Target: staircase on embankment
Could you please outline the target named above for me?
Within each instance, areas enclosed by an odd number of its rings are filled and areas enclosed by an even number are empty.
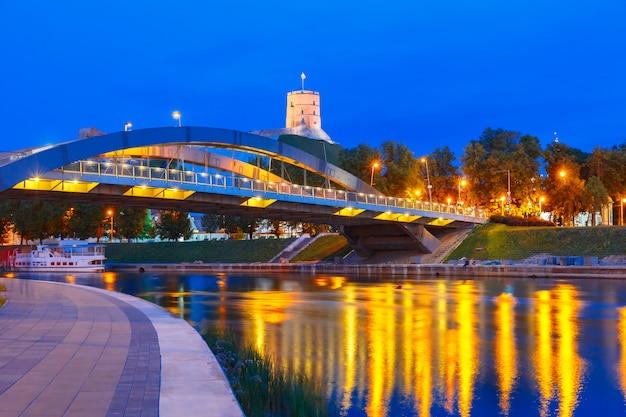
[[[268,263],[287,263],[295,256],[306,247],[310,244],[316,239],[323,234],[318,234],[312,239],[309,234],[303,234],[279,253],[272,258]]]

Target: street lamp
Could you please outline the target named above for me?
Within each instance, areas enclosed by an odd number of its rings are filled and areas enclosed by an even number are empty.
[[[175,111],[172,113],[172,117],[176,120],[178,121],[178,127],[181,127],[181,115],[180,111]]]
[[[110,217],[111,225],[110,227],[109,242],[112,242],[114,230],[114,223],[113,210],[108,210],[108,212],[107,212]]]
[[[541,219],[542,209],[542,204],[544,200],[545,202],[545,198],[544,197],[540,197],[539,202],[539,216]]]
[[[124,127],[124,131],[130,131],[132,128],[132,124],[129,120],[129,122],[126,122]]]
[[[511,181],[510,170],[500,170],[498,171],[492,171],[495,173],[501,173],[506,172],[507,174],[507,203],[510,204],[511,202]]]
[[[466,180],[464,179],[459,179],[458,190],[458,198],[457,203],[460,204],[461,202],[461,188],[466,186]]]
[[[504,206],[505,196],[501,196],[500,201],[501,199],[501,214],[504,215]]]
[[[374,170],[378,168],[379,167],[379,163],[374,161],[371,167],[371,173],[370,186],[373,186],[373,182]]]
[[[430,208],[432,211],[432,186],[430,182],[429,169],[428,164],[428,160],[425,158],[421,158],[421,163],[425,163],[426,167],[427,175],[427,187],[429,196]]]
[[[624,213],[623,211],[624,203],[626,203],[626,198],[622,198],[620,201],[620,216],[619,225],[623,227],[623,223]]]

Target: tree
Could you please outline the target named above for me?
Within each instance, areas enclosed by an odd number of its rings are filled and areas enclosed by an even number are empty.
[[[431,159],[433,163],[430,166],[430,175],[432,188],[433,200],[439,202],[446,202],[449,198],[451,202],[457,200],[458,183],[460,180],[459,170],[452,164],[457,159],[447,145],[441,149],[437,147],[431,155]]]
[[[375,182],[376,188],[386,195],[401,197],[407,197],[411,196],[411,192],[422,182],[419,164],[411,151],[405,145],[390,141],[386,141],[381,145],[382,161],[383,168],[381,174]]]
[[[0,237],[2,243],[6,243],[7,239],[10,229],[13,224],[13,213],[17,207],[19,203],[14,200],[5,200],[0,200]]]
[[[247,234],[249,239],[251,239],[258,226],[261,221],[261,219],[249,216],[225,216],[224,220],[226,228],[229,234],[235,234],[239,235],[243,234]]]
[[[517,132],[487,128],[481,135],[478,140],[473,140],[467,145],[461,158],[463,165],[463,171],[469,184],[469,194],[476,205],[499,210],[498,205],[502,196],[507,198],[510,189],[511,204],[510,208],[513,214],[521,214],[528,203],[536,204],[539,198],[536,194],[536,188],[538,181],[539,159],[542,155],[538,138],[528,135],[521,135]]]
[[[162,239],[173,240],[177,240],[181,238],[187,240],[192,236],[193,230],[188,212],[180,212],[172,210],[165,210],[161,212],[160,221],[157,227],[157,233]]]
[[[91,237],[97,236],[99,227],[101,227],[105,215],[104,215],[102,206],[89,204],[74,204],[68,212],[67,227],[67,236],[69,237],[81,239],[87,239]]]
[[[128,208],[121,208],[117,217],[117,234],[122,237],[126,238],[129,243],[133,239],[137,239],[143,234],[148,210],[144,208],[126,207]]]
[[[577,162],[582,154],[562,143],[555,142],[548,145],[544,153],[545,167],[547,175],[545,182],[545,191],[548,196],[548,199],[556,217],[564,218],[566,224],[573,225],[573,218],[583,209],[582,194],[585,183],[580,177],[581,164]]]
[[[211,233],[220,231],[224,226],[224,215],[205,213],[201,219],[201,225],[204,231]]]
[[[70,208],[64,204],[39,201],[20,201],[13,214],[13,219],[15,232],[20,234],[23,240],[32,240],[39,239],[40,241],[51,236],[64,236],[67,229],[65,225],[67,221],[66,214]]]
[[[582,207],[591,213],[592,226],[595,226],[596,213],[600,211],[602,206],[608,204],[609,200],[608,192],[598,177],[592,176],[585,184],[582,195]]]
[[[365,144],[359,144],[356,148],[350,149],[342,149],[339,153],[339,157],[338,166],[348,172],[366,182],[369,184],[372,177],[372,167],[374,162],[382,163],[382,159],[380,151]],[[374,172],[377,180],[380,173],[381,165],[378,172]]]

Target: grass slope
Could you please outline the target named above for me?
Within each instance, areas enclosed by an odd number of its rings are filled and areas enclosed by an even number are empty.
[[[325,235],[318,238],[295,256],[291,261],[292,262],[323,261],[321,260],[331,259],[335,256],[342,256],[345,248],[348,246],[347,240],[341,235]]]
[[[108,263],[175,263],[200,261],[206,263],[244,263],[267,262],[295,239],[259,239],[255,240],[200,241],[193,242],[123,243],[106,245],[106,255]]]
[[[545,227],[514,227],[490,223],[475,228],[470,234],[454,251],[450,253],[447,259],[457,259],[464,257],[480,260],[491,260],[506,259],[517,260],[524,259],[537,254],[545,253],[557,256],[575,255],[580,256],[595,256],[602,258],[612,255],[626,255],[626,227],[591,227],[569,228]]]

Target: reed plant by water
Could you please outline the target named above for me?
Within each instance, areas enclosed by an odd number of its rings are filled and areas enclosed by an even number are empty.
[[[214,331],[209,331],[204,336],[205,340],[213,352],[224,372],[243,411],[247,417],[285,417],[289,416],[318,417],[329,416],[329,404],[324,396],[322,386],[313,382],[309,378],[277,367],[271,358],[263,356],[255,349],[238,344],[232,332],[221,333]]]

